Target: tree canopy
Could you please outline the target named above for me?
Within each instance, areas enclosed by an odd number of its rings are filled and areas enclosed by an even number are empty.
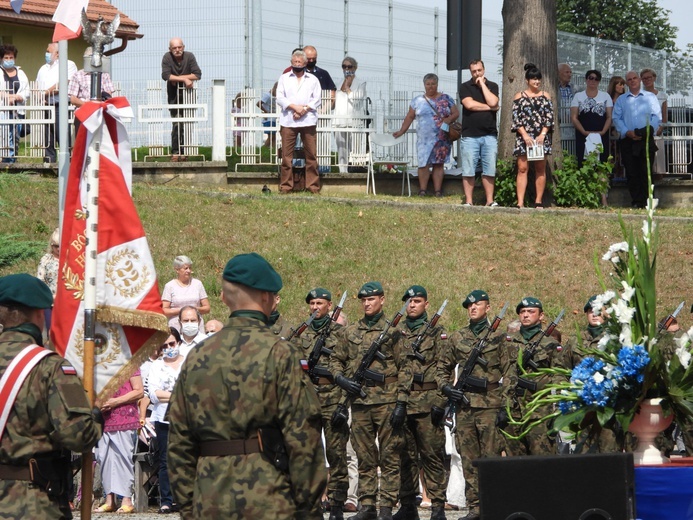
[[[669,19],[670,11],[659,6],[655,0],[557,0],[557,30],[603,39],[618,41],[669,52],[681,52],[676,46],[675,40],[678,29],[670,24]]]

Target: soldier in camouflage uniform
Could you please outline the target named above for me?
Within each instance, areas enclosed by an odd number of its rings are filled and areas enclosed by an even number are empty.
[[[232,312],[225,327],[202,343],[188,355],[172,394],[167,417],[170,423],[168,464],[175,501],[179,504],[183,519],[322,519],[321,498],[327,479],[321,440],[320,404],[312,384],[301,368],[300,354],[295,347],[275,336],[266,325],[276,294],[282,287],[281,279],[268,262],[256,253],[237,255],[228,262],[223,272],[222,299]]]
[[[330,468],[327,492],[330,502],[330,520],[340,520],[344,517],[342,509],[347,499],[348,481],[346,446],[349,436],[348,430],[333,428],[330,420],[342,395],[341,389],[334,384],[334,379],[331,375],[325,374],[328,355],[323,353],[320,358],[317,367],[319,374],[314,374],[313,381],[321,404],[322,416],[322,424],[324,432],[326,457]],[[323,288],[315,288],[308,293],[305,300],[310,307],[311,315],[317,310],[317,315],[300,337],[292,340],[302,348],[305,359],[309,360],[313,348],[322,335],[329,334],[324,340],[324,346],[332,351],[337,341],[336,336],[342,326],[331,320],[332,300],[331,292]]]
[[[536,298],[526,297],[516,306],[516,312],[519,316],[521,326],[519,331],[506,336],[505,348],[501,348],[501,368],[503,376],[503,403],[509,402],[514,419],[519,419],[526,410],[526,405],[532,398],[533,392],[517,386],[522,370],[518,363],[518,354],[521,348],[524,353],[530,345],[538,339],[542,332],[542,320],[544,316],[542,303]],[[556,455],[555,436],[547,434],[549,429],[546,423],[541,423],[519,440],[506,439],[506,451],[509,456],[526,455]],[[541,368],[566,367],[561,345],[552,337],[544,336],[535,350],[533,360]],[[497,424],[513,436],[519,433],[515,427],[507,425],[507,414],[504,407],[499,412]],[[558,376],[543,375],[539,377],[526,378],[537,384],[537,390],[542,389],[548,383],[561,381]],[[543,417],[553,412],[549,405],[536,410],[532,415],[533,420]],[[531,367],[526,370],[531,373]]]
[[[580,331],[580,339],[572,337],[565,343],[564,354],[566,367],[571,369],[576,367],[584,357],[583,352],[587,349],[597,349],[599,341],[604,337],[604,317],[601,312],[594,313],[592,305],[596,299],[596,295],[589,298],[583,309],[587,319],[588,324],[587,328]],[[595,416],[586,419],[583,423],[592,422],[580,434],[576,440],[575,453],[613,453],[622,451],[617,440],[617,437],[613,430],[601,426]],[[620,427],[614,419],[613,424]]]
[[[382,286],[379,282],[370,282],[363,285],[358,294],[364,310],[364,317],[357,322],[342,329],[339,340],[329,360],[329,369],[338,385],[351,395],[355,395],[351,409],[352,418],[351,441],[358,457],[359,475],[359,497],[362,510],[352,518],[359,520],[391,520],[399,489],[399,468],[400,454],[404,444],[403,428],[406,417],[406,408],[412,382],[411,360],[398,330],[391,329],[380,349],[384,359],[376,358],[369,368],[383,375],[385,379],[384,383],[368,380],[364,386],[365,398],[359,397],[360,387],[351,377],[357,369],[365,353],[387,325],[383,310],[385,298]],[[380,467],[380,514],[376,516],[376,509],[378,486],[378,467]]]
[[[70,450],[81,453],[91,450],[102,435],[103,420],[97,408],[92,412],[86,393],[74,369],[65,359],[51,351],[37,362],[23,381],[14,380],[19,390],[10,408],[5,429],[0,428],[0,519],[72,519],[68,495],[68,481],[71,477],[70,468]],[[44,310],[52,307],[53,300],[50,290],[45,283],[27,274],[0,277],[0,324],[4,328],[0,334],[0,374],[6,374],[10,363],[27,347],[34,345],[42,346],[42,330],[45,325]],[[47,353],[43,349],[36,349],[43,355]],[[0,412],[6,401],[0,402]]]
[[[277,294],[270,314],[267,323],[272,333],[282,338],[288,338],[291,333],[290,327],[278,310],[278,306],[281,300],[280,296]]]
[[[488,294],[482,290],[473,290],[463,301],[462,306],[466,309],[470,319],[469,326],[453,333],[448,342],[448,346],[438,363],[436,379],[444,394],[460,403],[464,395],[471,402],[468,407],[460,404],[456,418],[456,430],[455,434],[456,446],[461,458],[464,474],[466,504],[469,510],[464,520],[479,519],[479,502],[477,469],[472,465],[472,461],[481,457],[500,456],[504,446],[504,438],[494,423],[502,404],[500,354],[504,334],[497,331],[489,336],[485,347],[481,355],[487,362],[486,366],[476,362],[470,375],[487,381],[487,389],[476,389],[472,387],[471,391],[463,392],[454,388],[455,366],[459,364],[461,373],[473,348],[489,331],[490,323],[487,315],[491,308]]]
[[[420,346],[417,350],[422,357],[412,357],[412,368],[414,380],[408,402],[405,435],[405,448],[401,455],[400,510],[393,516],[393,520],[419,520],[416,498],[419,490],[419,458],[422,465],[424,483],[432,505],[431,520],[442,520],[446,519],[444,510],[448,479],[444,463],[445,459],[445,434],[443,429],[433,425],[431,415],[432,407],[436,407],[440,418],[444,412],[445,399],[440,392],[435,381],[436,363],[446,344],[447,336],[443,326],[436,325],[427,331]],[[403,294],[402,301],[409,300],[405,323],[399,325],[403,340],[414,355],[413,345],[419,334],[423,333],[426,328],[428,320],[427,310],[429,305],[426,289],[419,285],[413,285]]]

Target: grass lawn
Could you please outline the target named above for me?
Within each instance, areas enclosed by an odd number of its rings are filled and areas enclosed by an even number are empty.
[[[441,321],[451,330],[467,324],[461,301],[468,292],[479,287],[489,291],[496,312],[506,299],[512,306],[506,321],[514,318],[514,307],[523,296],[533,295],[542,300],[549,321],[564,307],[567,316],[559,328],[571,335],[577,323],[584,324],[582,308],[588,297],[601,291],[594,269],[595,253],[600,258],[611,244],[622,240],[616,211],[596,212],[577,210],[526,210],[461,208],[458,197],[446,197],[440,200],[378,196],[345,197],[246,194],[224,189],[165,187],[137,183],[133,195],[147,235],[157,269],[160,288],[173,277],[172,259],[181,253],[192,257],[195,276],[205,284],[212,306],[211,317],[225,320],[227,313],[219,298],[221,272],[227,260],[237,253],[256,251],[271,261],[284,280],[280,310],[294,325],[306,318],[305,294],[318,285],[330,289],[336,301],[343,290],[350,291],[345,311],[351,320],[362,314],[355,294],[363,282],[381,280],[386,290],[386,315],[392,315],[401,305],[400,298],[407,287],[415,282],[428,288],[432,314],[446,297],[451,300]],[[50,233],[58,224],[57,179],[0,174],[0,235],[19,234],[21,240],[36,241],[47,246]],[[684,298],[690,303],[681,321],[687,327],[691,326],[690,305],[693,299],[693,209],[658,211],[661,244],[658,259],[658,316],[665,317]],[[34,256],[0,268],[0,275],[18,272],[34,273],[43,250],[38,250]],[[639,233],[644,213],[624,210],[625,222]],[[600,260],[606,274],[609,266]]]

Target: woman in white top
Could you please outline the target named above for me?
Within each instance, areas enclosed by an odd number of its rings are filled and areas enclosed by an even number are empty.
[[[640,73],[643,89],[656,95],[658,100],[661,105],[662,114],[661,125],[655,131],[655,140],[658,150],[655,155],[654,168],[654,172],[659,173],[666,173],[667,171],[663,139],[662,134],[664,129],[664,125],[668,122],[668,96],[663,90],[659,90],[655,87],[655,83],[657,76],[656,72],[650,68],[645,68]]]
[[[157,439],[159,454],[159,463],[160,513],[171,513],[173,506],[173,498],[170,485],[167,467],[167,446],[169,431],[169,423],[164,419],[173,388],[180,373],[180,369],[184,359],[180,354],[180,336],[176,328],[170,328],[170,335],[162,347],[163,356],[152,363],[147,379],[146,390],[152,405],[152,413],[150,419],[154,424]]]
[[[601,72],[597,70],[588,70],[585,75],[586,81],[586,89],[575,94],[572,101],[570,110],[572,123],[576,130],[576,151],[578,167],[582,167],[585,158],[586,144],[589,135],[598,136],[602,146],[600,154],[600,161],[607,162],[610,150],[610,129],[612,121],[613,102],[611,96],[607,93],[598,89],[601,79]],[[591,151],[588,146],[588,153]]]
[[[188,256],[182,255],[175,257],[173,265],[177,277],[167,283],[164,287],[162,295],[162,304],[164,313],[169,320],[169,326],[176,326],[178,321],[177,319],[181,308],[188,305],[193,307],[202,315],[209,313],[211,308],[205,288],[200,280],[193,278],[192,261]]]
[[[350,119],[366,116],[366,83],[356,77],[356,71],[359,63],[353,58],[347,55],[342,61],[344,80],[340,88],[336,93],[335,104],[335,115],[344,116],[346,119],[335,119],[334,127],[365,127],[365,119]],[[340,173],[348,173],[349,153],[354,150],[356,144],[365,134],[350,132],[336,132],[335,136],[338,152],[338,160]],[[361,152],[365,155],[365,140],[363,140],[363,148]]]

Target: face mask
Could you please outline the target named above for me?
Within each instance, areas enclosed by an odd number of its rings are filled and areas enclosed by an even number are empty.
[[[52,53],[45,52],[45,59],[46,63],[50,65],[53,61],[52,57]]]
[[[12,68],[16,65],[15,64],[14,60],[4,60],[2,63],[3,68],[8,69]]]
[[[355,71],[351,70],[344,70],[343,73],[345,78],[346,78],[350,77],[355,76]]]
[[[304,71],[305,69],[305,67],[300,67],[292,66],[292,71],[297,74]]]
[[[172,359],[176,358],[179,354],[179,347],[175,346],[177,347],[163,349],[163,352],[164,356],[170,359]]]
[[[311,70],[315,68],[317,61],[318,60],[307,60],[307,68]]]
[[[196,323],[184,323],[182,326],[181,330],[183,334],[189,337],[193,337],[197,335],[199,330],[199,325]]]

